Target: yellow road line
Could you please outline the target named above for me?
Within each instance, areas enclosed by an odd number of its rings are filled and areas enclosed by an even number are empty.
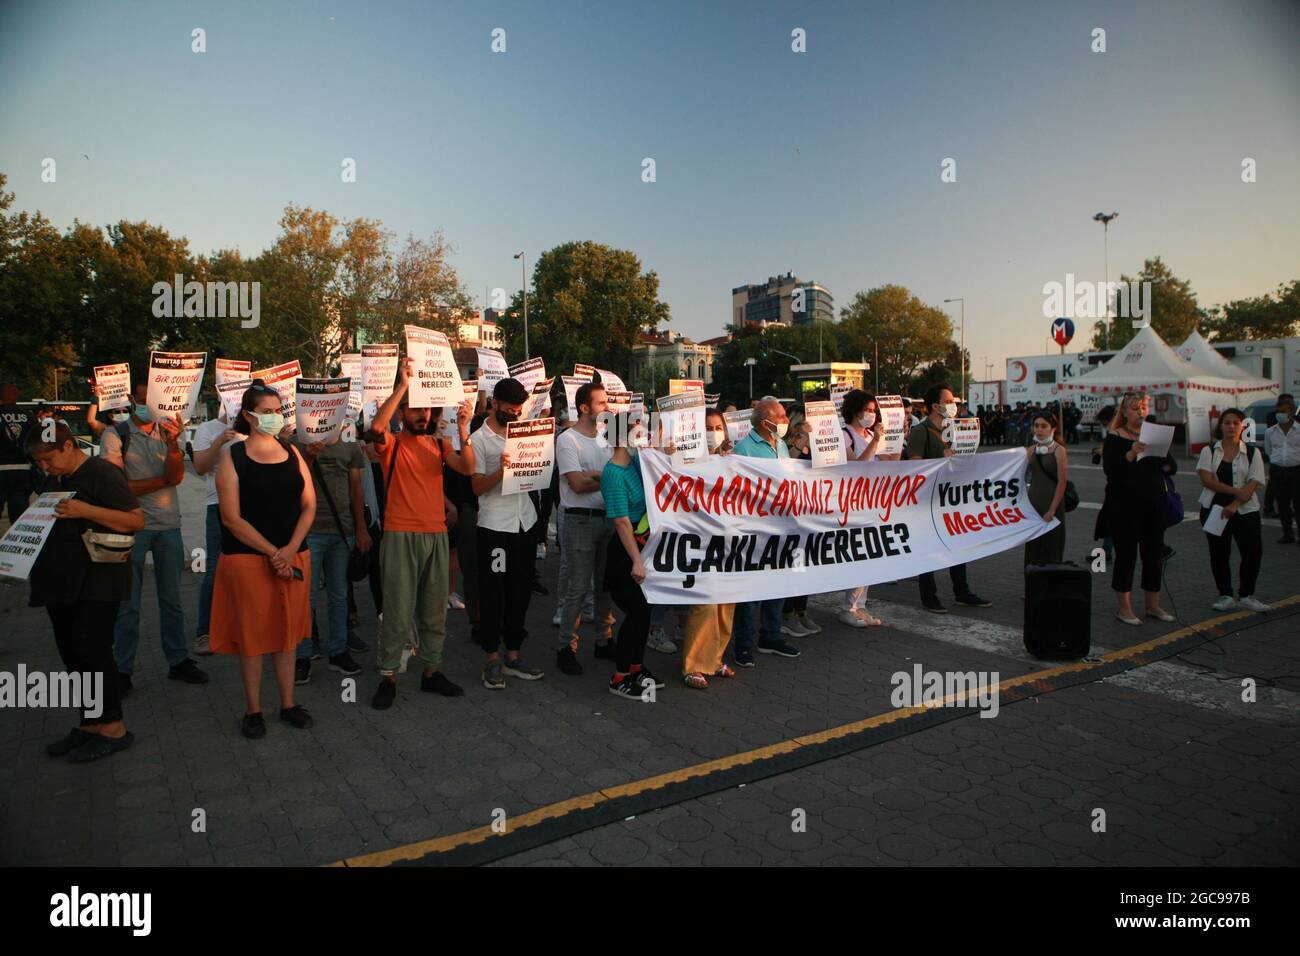
[[[793,752],[808,746],[825,743],[926,712],[941,704],[931,704],[895,709],[832,728],[574,797],[510,818],[508,824],[510,830],[522,829],[618,798],[636,795],[672,784]],[[354,867],[378,867],[480,843],[499,835],[491,825],[350,858],[328,865]],[[1135,659],[1193,634],[1211,632],[1218,626],[1254,616],[1257,612],[1245,610],[1225,614],[1172,632],[1142,643],[1102,655],[1100,661],[1107,663]],[[1001,681],[996,686],[1001,689],[1043,682],[1055,677],[1094,669],[1103,665],[1090,661],[1077,661]],[[1300,594],[1273,603],[1274,609],[1300,604]],[[962,703],[970,694],[953,694],[943,698],[942,705]]]

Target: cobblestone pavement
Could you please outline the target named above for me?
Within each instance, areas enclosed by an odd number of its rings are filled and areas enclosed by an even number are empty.
[[[367,706],[376,679],[371,658],[358,681],[358,703],[343,703],[338,676],[319,665],[298,698],[317,718],[312,731],[295,731],[273,720],[264,741],[246,741],[238,731],[244,701],[234,660],[202,658],[213,682],[199,688],[165,680],[152,585],[146,584],[140,662],[126,714],[137,745],[101,764],[81,768],[45,756],[42,747],[74,722],[69,711],[0,710],[0,862],[8,864],[126,865],[322,864],[487,825],[499,807],[508,817],[581,794],[851,722],[890,709],[890,675],[920,662],[927,670],[997,671],[1005,678],[1044,669],[1020,645],[1022,556],[1015,550],[971,566],[971,585],[996,606],[938,617],[922,613],[912,581],[872,587],[873,609],[889,626],[863,631],[840,626],[821,598],[810,607],[825,632],[800,642],[805,654],[795,662],[760,656],[757,667],[699,693],[671,679],[654,704],[617,700],[604,691],[608,667],[580,651],[587,673],[574,679],[554,670],[550,626],[558,558],[544,562],[544,579],[553,594],[533,599],[525,654],[548,671],[546,679],[489,693],[477,681],[481,655],[468,642],[465,614],[451,611],[446,671],[467,688],[466,698],[448,700],[419,693],[417,673],[404,675],[395,708],[382,714]],[[1127,674],[1003,707],[994,719],[962,718],[852,754],[594,829],[500,861],[500,865],[687,864],[1294,864],[1300,861],[1300,701],[1294,616],[1248,620],[1249,629]],[[44,612],[26,608],[26,586],[0,587],[0,670],[60,667]],[[1191,521],[1170,532],[1169,601],[1185,624],[1211,618],[1212,583],[1202,533]],[[1094,575],[1093,650],[1144,642],[1184,625],[1153,622],[1131,629],[1115,621],[1107,576]],[[1278,526],[1266,522],[1261,598],[1269,602],[1300,593],[1300,548],[1276,544]],[[1068,557],[1086,559],[1102,477],[1076,453],[1074,477],[1086,505],[1068,517]],[[201,484],[191,475],[183,487],[187,545],[201,545]],[[362,637],[374,645],[374,626],[368,593],[360,590]],[[183,598],[192,631],[199,577],[186,573]],[[650,664],[663,676],[676,676],[680,658],[651,654]],[[1190,507],[1197,481],[1188,466],[1178,483]],[[1258,680],[1258,701],[1242,702],[1242,675]],[[191,822],[201,808],[207,830],[195,833]],[[1093,832],[1097,809],[1105,812],[1105,832]]]

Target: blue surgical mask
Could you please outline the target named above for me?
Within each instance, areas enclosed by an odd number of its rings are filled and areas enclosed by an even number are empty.
[[[121,412],[111,414],[111,420],[116,424],[120,424],[129,420],[130,416],[129,412]]]
[[[136,417],[142,421],[147,422],[151,420],[151,410],[147,405],[141,404],[135,404],[133,410]]]
[[[283,428],[285,423],[284,416],[280,413],[255,413],[258,421],[257,428],[261,433],[273,436],[278,435]]]

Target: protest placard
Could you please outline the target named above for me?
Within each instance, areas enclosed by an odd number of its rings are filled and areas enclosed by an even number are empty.
[[[539,357],[527,359],[508,368],[509,376],[520,382],[528,394],[532,395],[534,384],[546,378],[544,360]]]
[[[156,352],[150,352],[146,403],[154,419],[171,419],[178,415],[183,422],[192,418],[200,395],[207,359],[207,352]]]
[[[621,377],[614,373],[603,369],[596,369],[601,378],[601,383],[606,387],[607,391],[622,392],[630,392]]]
[[[372,421],[380,405],[392,394],[395,384],[399,361],[399,347],[395,344],[366,344],[361,349],[362,390],[363,412],[366,422]]]
[[[26,580],[30,573],[58,518],[54,509],[59,502],[73,496],[76,492],[49,492],[42,494],[16,519],[0,541],[0,575]]]
[[[980,442],[980,424],[977,417],[951,419],[952,431],[952,438],[951,445],[954,455],[974,455],[978,449]]]
[[[550,395],[553,384],[553,379],[544,379],[535,383],[531,394],[521,409],[519,420],[522,421],[541,418],[548,413],[551,407],[551,399]]]
[[[93,367],[95,383],[99,390],[98,405],[101,412],[131,407],[132,403],[129,363]]]
[[[576,397],[579,388],[589,381],[573,376],[562,376],[565,392],[570,421],[576,421],[579,415]]]
[[[297,435],[300,441],[308,444],[331,441],[339,437],[347,411],[350,387],[348,378],[315,379],[299,377],[296,381],[296,401]]]
[[[631,393],[624,391],[617,391],[606,389],[607,405],[607,409],[609,413],[614,414],[626,413],[632,410],[632,397]],[[640,410],[644,412],[644,404]]]
[[[213,363],[215,379],[215,384],[218,389],[226,382],[247,380],[251,379],[251,362],[247,360],[237,360],[225,358],[215,358]]]
[[[411,408],[427,408],[442,407],[460,402],[463,396],[462,380],[449,341],[444,333],[412,325],[405,325],[407,355],[411,360],[408,403]]]
[[[477,348],[478,367],[483,373],[477,380],[477,388],[482,391],[491,394],[497,382],[509,376],[508,366],[501,352],[495,349],[483,348]]]
[[[841,413],[844,398],[853,388],[852,383],[838,382],[830,385],[830,398],[833,404],[836,413]]]
[[[688,464],[708,455],[708,450],[705,435],[705,410],[702,390],[693,389],[682,393],[658,398],[656,404],[660,433],[656,438],[659,447],[674,444],[673,461],[675,465]]]
[[[291,434],[296,428],[296,381],[301,375],[301,368],[298,359],[275,366],[252,372],[250,377],[263,380],[264,384],[276,390],[281,400],[281,412],[284,417],[286,427]]]
[[[360,352],[340,355],[341,377],[348,378],[350,382],[349,397],[347,412],[348,418],[354,418],[361,410],[363,403],[361,360]]]
[[[688,391],[696,390],[703,394],[704,384],[703,380],[668,379],[669,396],[682,394]]]
[[[511,462],[503,471],[501,493],[505,495],[544,490],[549,487],[554,463],[554,444],[555,420],[550,417],[536,420],[512,422],[507,425],[507,434],[504,452]]]
[[[596,370],[594,366],[587,364],[575,363],[573,377],[577,378],[585,382],[593,381]]]
[[[876,456],[887,455],[901,455],[906,443],[909,424],[908,416],[901,397],[897,395],[877,396],[877,402],[880,418],[884,426],[884,435],[877,448]]]
[[[227,422],[232,424],[237,420],[241,410],[243,395],[252,383],[252,378],[246,378],[242,380],[225,381],[217,386],[218,394]]]
[[[822,468],[843,464],[847,460],[840,417],[832,401],[814,401],[805,403],[805,416],[810,427],[809,444],[812,468]]]
[[[735,410],[724,414],[728,437],[733,445],[744,439],[752,429],[752,410]]]

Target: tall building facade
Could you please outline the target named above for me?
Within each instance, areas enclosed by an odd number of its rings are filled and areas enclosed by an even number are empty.
[[[829,291],[817,283],[803,280],[789,272],[784,275],[771,277],[763,284],[746,284],[732,289],[731,323],[735,326],[774,324],[793,325],[807,325],[816,322],[831,322],[835,320],[834,301]],[[800,296],[804,302],[802,311],[795,310]]]

